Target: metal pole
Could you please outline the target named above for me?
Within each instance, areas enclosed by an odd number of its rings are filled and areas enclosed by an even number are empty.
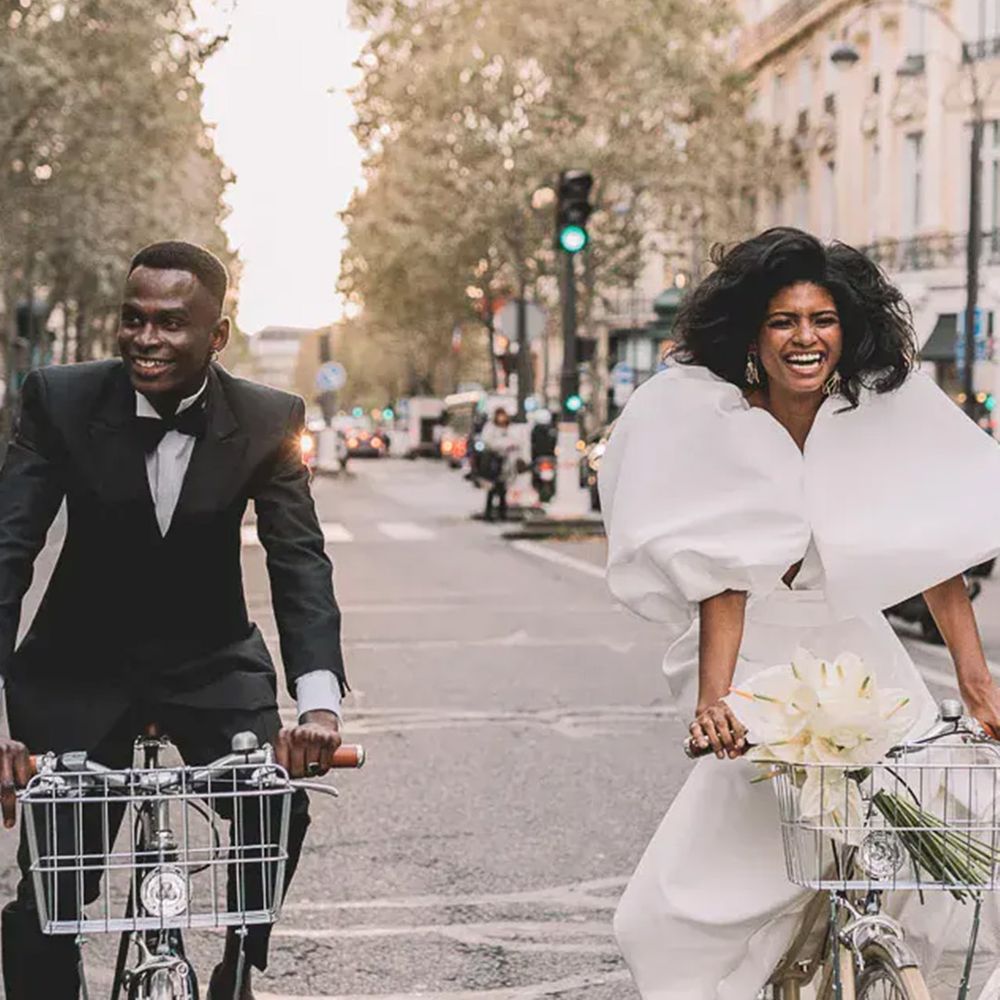
[[[577,322],[574,254],[564,252],[565,264],[565,272],[563,294],[563,358],[560,389],[561,393],[560,407],[564,421],[576,421],[579,415],[566,408],[567,399],[579,392],[579,381],[576,326]]]
[[[963,46],[963,61],[968,67],[973,90],[973,117],[971,131],[969,201],[969,223],[967,239],[967,294],[965,312],[965,364],[963,385],[965,396],[965,412],[974,420],[977,410],[974,386],[974,375],[976,348],[975,325],[978,297],[979,269],[982,241],[981,198],[981,156],[984,128],[982,103],[978,91],[978,82],[968,49]]]
[[[517,367],[518,379],[517,402],[517,421],[522,422],[526,419],[525,401],[529,393],[529,383],[531,379],[531,368],[527,332],[526,294],[525,283],[522,275],[520,280],[519,295],[517,302],[517,329],[518,359]]]

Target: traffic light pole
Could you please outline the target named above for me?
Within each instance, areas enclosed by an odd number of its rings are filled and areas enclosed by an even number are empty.
[[[518,347],[517,368],[518,380],[517,403],[517,422],[523,422],[526,418],[526,409],[525,405],[527,397],[533,389],[531,385],[531,360],[527,332],[526,287],[522,279],[519,289],[519,296],[517,302],[517,329],[516,333]]]
[[[575,254],[563,252],[565,263],[563,289],[563,360],[560,383],[562,420],[567,421],[576,421],[579,416],[567,406],[568,400],[578,394],[579,388],[577,337],[576,330],[577,326]]]

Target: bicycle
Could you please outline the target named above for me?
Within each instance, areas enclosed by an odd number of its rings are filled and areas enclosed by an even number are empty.
[[[972,925],[957,1000],[967,1000],[977,940],[983,893],[1000,887],[1000,744],[986,735],[976,721],[964,717],[961,703],[950,699],[941,703],[938,721],[926,735],[891,749],[883,761],[846,775],[843,765],[773,763],[767,776],[775,784],[788,880],[817,892],[807,905],[792,943],[773,972],[760,1000],[800,1000],[804,988],[813,985],[815,1000],[931,1000],[917,957],[908,945],[902,925],[882,910],[883,894],[889,890],[948,891],[974,902]],[[820,786],[819,820],[815,808],[803,809],[804,778],[811,773]],[[920,852],[936,837],[947,838],[948,852],[940,866]],[[691,758],[708,754],[687,740],[685,750]],[[925,811],[932,798],[944,805],[941,816]],[[896,801],[905,803],[897,813],[889,806]]]
[[[184,954],[182,931],[205,928],[235,928],[243,938],[252,925],[275,923],[283,901],[291,795],[299,788],[336,796],[337,789],[317,781],[294,779],[275,761],[273,749],[248,731],[232,737],[232,753],[204,766],[163,766],[160,757],[171,741],[151,728],[134,743],[142,753],[142,766],[115,771],[89,759],[84,751],[32,757],[33,776],[18,796],[27,833],[30,869],[43,934],[74,934],[82,947],[88,934],[121,934],[110,1000],[118,1000],[123,991],[128,1000],[199,1000],[197,976]],[[364,749],[356,745],[343,745],[334,754],[333,767],[358,768],[365,763]],[[90,1000],[81,946],[79,963],[82,999]],[[246,962],[241,947],[233,1000],[237,1000]],[[228,843],[217,828],[220,817],[230,820]],[[100,844],[98,851],[86,851],[85,844]]]

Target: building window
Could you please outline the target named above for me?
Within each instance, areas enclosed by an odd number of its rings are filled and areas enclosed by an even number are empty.
[[[982,215],[983,228],[994,234],[1000,227],[1000,120],[985,123],[983,147],[983,165],[984,173]]]
[[[973,5],[971,30],[970,34],[973,41],[981,41],[993,39],[1000,35],[1000,0],[972,0]]]
[[[868,142],[868,195],[869,239],[873,242],[878,238],[879,222],[882,207],[879,202],[880,190],[880,176],[881,162],[879,138],[876,134]]]
[[[903,208],[902,219],[904,236],[913,236],[918,232],[922,224],[923,194],[923,133],[913,133],[905,137],[904,154],[904,169]]]
[[[799,63],[798,86],[798,109],[808,109],[811,104],[813,88],[813,70],[811,57],[807,54],[802,56]]]
[[[825,239],[831,239],[836,236],[837,218],[836,180],[835,163],[831,160],[823,164],[822,179],[823,180],[821,234]]]
[[[784,196],[781,187],[774,187],[772,191],[772,215],[771,224],[778,227],[784,223]]]
[[[773,120],[779,124],[783,122],[785,109],[784,75],[780,73],[776,73],[773,78],[772,85],[772,106]]]
[[[904,8],[906,55],[908,58],[925,56],[926,51],[927,29],[927,11],[924,7],[908,6]]]

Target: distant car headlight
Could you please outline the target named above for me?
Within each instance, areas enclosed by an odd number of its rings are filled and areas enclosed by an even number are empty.
[[[188,905],[188,892],[185,878],[180,868],[169,865],[161,865],[145,876],[140,886],[140,897],[143,907],[149,915],[159,918],[171,918],[184,914]]]

